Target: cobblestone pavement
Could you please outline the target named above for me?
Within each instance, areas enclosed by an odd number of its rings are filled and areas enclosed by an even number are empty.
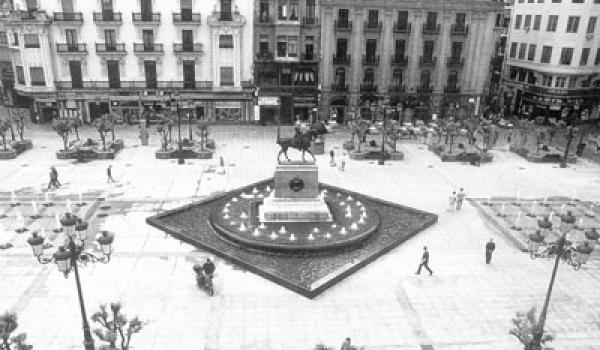
[[[40,266],[31,256],[26,234],[14,234],[17,219],[9,204],[11,191],[33,191],[42,202],[50,165],[57,167],[63,187],[51,196],[71,196],[74,205],[80,192],[88,203],[102,196],[109,207],[107,218],[99,218],[100,207],[91,205],[77,209],[87,211],[94,227],[115,231],[114,257],[109,264],[89,265],[80,269],[88,315],[101,303],[122,300],[127,315],[138,315],[149,322],[143,332],[132,339],[135,350],[192,349],[312,349],[317,342],[337,347],[346,336],[369,349],[418,349],[427,344],[438,350],[506,350],[519,348],[517,341],[508,335],[512,315],[536,305],[541,309],[552,266],[547,259],[530,260],[486,223],[470,204],[457,213],[446,213],[449,192],[464,186],[469,197],[513,196],[518,192],[520,198],[540,198],[544,196],[572,196],[575,191],[582,200],[597,200],[600,195],[600,165],[584,162],[563,170],[548,164],[531,164],[502,148],[494,151],[495,162],[476,167],[455,163],[443,163],[417,141],[403,142],[398,146],[405,154],[405,161],[385,163],[348,161],[345,173],[329,166],[328,154],[318,156],[322,182],[440,214],[438,223],[311,301],[253,274],[239,270],[217,258],[216,296],[210,298],[196,287],[191,267],[193,261],[208,255],[176,240],[145,224],[145,218],[162,210],[182,205],[214,192],[231,189],[272,176],[277,148],[274,127],[214,127],[211,136],[218,143],[214,160],[189,161],[184,165],[154,159],[153,153],[158,147],[158,136],[152,133],[150,147],[137,147],[135,127],[121,127],[116,136],[125,138],[126,147],[114,161],[99,161],[82,164],[55,160],[54,152],[61,147],[61,140],[48,129],[38,127],[27,131],[34,141],[34,148],[15,160],[0,162],[0,213],[5,212],[9,217],[0,221],[5,229],[0,235],[0,242],[11,241],[15,247],[0,252],[0,309],[19,312],[20,326],[36,349],[54,350],[81,349],[81,323],[73,277],[65,279],[54,266]],[[600,261],[594,259],[579,271],[560,265],[546,324],[556,334],[555,349],[600,350]],[[433,276],[415,275],[423,244],[430,247]],[[342,141],[350,138],[342,131],[327,137],[327,151],[334,149],[339,156]],[[498,242],[491,266],[484,263],[484,243],[491,237]],[[51,215],[67,204],[60,203],[37,225],[55,227]],[[225,176],[210,172],[222,155],[227,165]],[[106,184],[105,167],[111,163],[117,184]],[[96,137],[91,129],[83,129],[81,137]],[[30,210],[31,205],[25,202],[19,210]]]

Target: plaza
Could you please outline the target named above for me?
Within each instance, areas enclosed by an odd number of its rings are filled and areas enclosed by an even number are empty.
[[[347,161],[345,172],[329,165],[329,149],[341,157],[342,143],[350,138],[347,130],[342,128],[326,136],[326,155],[317,155],[320,182],[439,215],[436,223],[310,300],[146,224],[146,217],[272,177],[278,150],[275,127],[215,125],[210,132],[217,143],[213,160],[188,159],[182,166],[175,160],[157,160],[153,156],[161,141],[152,129],[148,146],[139,146],[137,126],[117,126],[117,135],[124,140],[125,148],[112,160],[97,160],[87,163],[55,159],[55,151],[61,148],[61,139],[47,126],[32,126],[27,131],[35,146],[15,159],[0,162],[0,213],[5,213],[0,243],[9,242],[14,246],[0,251],[0,310],[15,311],[19,318],[19,332],[27,332],[27,342],[40,350],[82,349],[81,321],[72,276],[67,279],[52,265],[38,265],[26,240],[38,226],[45,226],[48,238],[60,242],[50,233],[55,226],[53,215],[65,209],[67,198],[76,213],[86,218],[94,232],[107,229],[115,234],[111,263],[80,266],[83,294],[89,316],[103,303],[122,301],[127,317],[137,315],[148,324],[132,340],[132,349],[313,349],[318,342],[336,349],[347,336],[364,349],[508,350],[522,347],[508,332],[515,313],[537,306],[538,312],[542,307],[552,269],[552,260],[528,258],[503,231],[491,224],[469,200],[459,212],[447,212],[449,194],[463,186],[470,200],[535,199],[550,197],[596,202],[600,195],[599,164],[583,158],[563,169],[554,164],[532,163],[509,151],[503,139],[491,152],[495,160],[479,167],[443,162],[420,141],[402,140],[397,146],[406,156],[401,162]],[[557,337],[551,344],[555,349],[591,350],[600,348],[600,260],[596,251],[579,272],[560,264],[548,312],[546,327]],[[25,220],[29,232],[15,233],[18,224],[16,210],[27,216],[33,199],[42,207],[51,165],[56,167],[62,187],[49,192],[54,206],[40,210],[41,221]],[[210,256],[216,262],[215,293],[211,298],[195,285],[192,263]],[[424,245],[430,249],[433,276],[415,275]],[[485,265],[484,245],[492,237],[497,245],[491,265]],[[85,126],[79,131],[82,139],[96,136],[96,130]],[[106,183],[106,168],[110,163],[116,183]],[[11,193],[15,191],[22,205],[11,208]],[[216,173],[219,156],[224,158],[225,174]],[[291,128],[284,127],[282,134],[292,134]]]

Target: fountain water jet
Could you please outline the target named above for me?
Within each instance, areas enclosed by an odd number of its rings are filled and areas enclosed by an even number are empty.
[[[60,219],[58,214],[55,214],[55,229],[53,229],[53,232],[56,233],[62,232],[63,229],[61,223],[60,224]]]
[[[11,191],[11,201],[10,206],[14,207],[20,205],[19,200],[16,193],[13,191]]]
[[[50,197],[49,192],[45,192],[44,195],[44,201],[43,205],[46,207],[49,207],[53,205],[54,204],[50,201]]]

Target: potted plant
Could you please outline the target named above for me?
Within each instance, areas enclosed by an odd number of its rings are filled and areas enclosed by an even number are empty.
[[[110,309],[104,304],[100,305],[100,310],[96,312],[91,316],[91,320],[100,326],[92,331],[102,341],[109,344],[99,349],[114,350],[129,350],[132,336],[140,332],[146,324],[136,316],[130,319],[121,312],[122,306],[120,302],[110,303]]]
[[[199,149],[195,151],[198,158],[203,159],[208,159],[212,158],[213,154],[214,145],[214,141],[212,141],[212,148],[208,147],[208,143],[209,127],[210,124],[208,120],[200,119],[196,125],[196,133],[199,138],[198,146],[199,144]]]
[[[68,141],[69,135],[73,129],[71,121],[65,118],[57,118],[52,121],[52,128],[61,138],[63,142],[63,150],[57,151],[57,158],[62,159],[67,159],[67,152],[69,151],[68,146]]]
[[[20,139],[13,142],[13,149],[19,153],[32,148],[32,141],[28,139],[24,139],[24,133],[26,121],[29,117],[29,109],[25,108],[17,108],[9,107],[9,119],[14,129],[15,128]]]
[[[26,339],[26,333],[21,333],[13,335],[18,327],[18,321],[16,313],[12,312],[6,312],[2,315],[0,315],[0,350],[30,350],[34,347],[25,343]]]

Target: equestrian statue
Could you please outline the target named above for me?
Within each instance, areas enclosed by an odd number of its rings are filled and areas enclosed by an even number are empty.
[[[280,157],[283,154],[288,162],[291,162],[288,156],[287,152],[289,148],[293,148],[302,152],[302,161],[306,163],[305,157],[305,153],[309,153],[313,159],[313,163],[317,161],[313,153],[310,149],[311,143],[318,138],[322,138],[323,134],[327,133],[327,130],[322,122],[316,122],[311,125],[311,128],[303,132],[299,125],[294,128],[295,132],[294,136],[290,138],[280,138],[280,127],[277,128],[277,143],[281,148],[277,157],[279,164],[282,164]]]

